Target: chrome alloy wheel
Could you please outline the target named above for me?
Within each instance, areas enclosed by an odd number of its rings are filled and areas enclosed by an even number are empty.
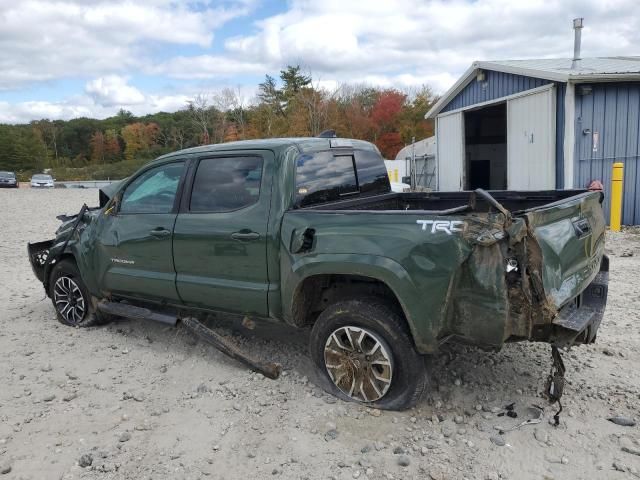
[[[56,308],[61,316],[68,322],[75,325],[81,323],[85,316],[86,312],[86,305],[82,292],[77,284],[71,277],[64,276],[57,279],[54,285],[54,301]]]
[[[391,386],[393,371],[393,360],[390,350],[384,341],[371,331],[360,327],[346,326],[337,329],[330,335],[325,345],[324,358],[326,369],[333,383],[345,394],[356,401],[365,402],[373,402],[382,398],[387,392]]]

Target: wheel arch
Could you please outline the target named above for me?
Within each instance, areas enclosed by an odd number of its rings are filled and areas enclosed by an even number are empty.
[[[404,267],[393,260],[386,257],[367,255],[339,255],[331,254],[329,260],[321,255],[310,258],[304,258],[292,266],[292,273],[285,283],[283,292],[284,316],[287,322],[296,326],[304,326],[313,324],[319,313],[330,304],[342,300],[373,295],[384,298],[401,313],[414,343],[419,351],[426,351],[422,332],[418,325],[419,298],[417,289]]]

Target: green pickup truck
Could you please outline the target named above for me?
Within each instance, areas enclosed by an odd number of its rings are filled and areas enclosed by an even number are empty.
[[[157,158],[129,178],[101,191],[99,208],[83,208],[77,216],[60,216],[63,223],[52,240],[27,245],[34,273],[43,283],[61,322],[71,326],[92,326],[111,314],[174,323],[221,312],[255,320],[278,320],[297,327],[311,327],[310,354],[321,375],[327,377],[335,395],[385,409],[404,409],[414,404],[426,387],[425,355],[435,353],[446,342],[456,341],[498,350],[505,342],[524,340],[548,342],[556,346],[593,342],[604,312],[608,281],[608,258],[604,255],[605,229],[601,192],[574,191],[498,192],[391,192],[385,165],[376,147],[367,142],[336,138],[295,138],[245,141],[191,148]]]

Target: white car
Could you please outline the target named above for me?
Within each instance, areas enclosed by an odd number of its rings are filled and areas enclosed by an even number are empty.
[[[400,182],[390,182],[392,192],[402,193],[405,192],[410,192],[411,188],[409,184],[404,183]]]
[[[37,174],[32,176],[30,183],[31,188],[54,188],[54,183],[55,179],[51,175],[45,174]]]

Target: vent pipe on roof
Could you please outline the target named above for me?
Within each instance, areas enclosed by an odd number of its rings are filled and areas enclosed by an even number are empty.
[[[581,31],[583,27],[583,17],[573,19],[574,39],[574,53],[573,57],[572,68],[576,68],[580,60],[581,46]]]

